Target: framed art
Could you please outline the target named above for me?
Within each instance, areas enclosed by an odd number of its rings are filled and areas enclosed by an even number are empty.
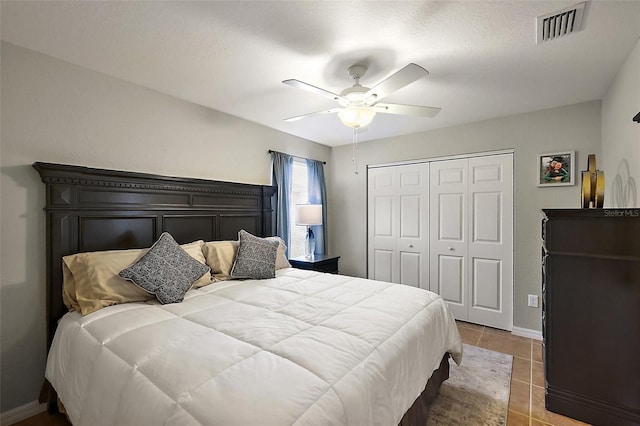
[[[574,175],[575,151],[565,151],[563,152],[538,154],[537,177],[537,186],[541,187],[562,186],[575,185],[575,180]]]

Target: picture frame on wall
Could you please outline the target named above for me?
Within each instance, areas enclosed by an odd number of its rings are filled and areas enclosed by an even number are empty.
[[[537,187],[543,187],[568,186],[575,184],[575,151],[565,151],[561,152],[538,154],[537,179]]]

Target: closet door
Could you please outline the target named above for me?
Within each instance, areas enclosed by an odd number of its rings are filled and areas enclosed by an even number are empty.
[[[368,272],[369,278],[379,280],[404,284],[428,289],[429,261],[428,216],[429,166],[427,162],[422,164],[407,165],[370,169],[368,179],[368,224],[369,259]]]
[[[512,154],[506,154],[455,160],[445,160],[431,163],[431,183],[430,187],[431,219],[430,231],[431,235],[430,253],[431,267],[430,290],[440,294],[447,302],[456,319],[463,320],[508,330],[512,329],[513,283],[513,177]]]
[[[431,240],[430,249],[430,290],[441,295],[448,304],[451,311],[456,319],[469,320],[468,311],[468,232],[467,228],[468,218],[468,159],[434,161],[430,167],[430,201],[431,207],[430,214],[431,218],[430,227]]]
[[[368,278],[388,282],[398,282],[397,275],[398,264],[397,251],[397,185],[397,173],[394,167],[368,168]]]
[[[469,321],[507,330],[512,329],[513,281],[513,197],[512,154],[469,158],[469,229],[470,233],[469,244]]]
[[[422,288],[428,289],[429,272],[429,194],[429,163],[397,166],[398,198],[398,238],[397,242],[398,260],[398,278],[397,282]]]

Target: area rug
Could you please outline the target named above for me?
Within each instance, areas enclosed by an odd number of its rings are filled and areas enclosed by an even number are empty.
[[[443,383],[430,411],[427,423],[428,426],[469,425],[505,425],[507,416],[513,356],[469,345],[464,345],[462,365],[458,366],[450,359],[450,378]]]

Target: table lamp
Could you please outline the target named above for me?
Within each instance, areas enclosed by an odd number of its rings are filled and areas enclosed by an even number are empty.
[[[315,251],[315,237],[311,226],[322,225],[322,204],[298,204],[296,207],[296,225],[303,225],[307,226],[307,234],[305,240],[305,257],[311,259]]]

